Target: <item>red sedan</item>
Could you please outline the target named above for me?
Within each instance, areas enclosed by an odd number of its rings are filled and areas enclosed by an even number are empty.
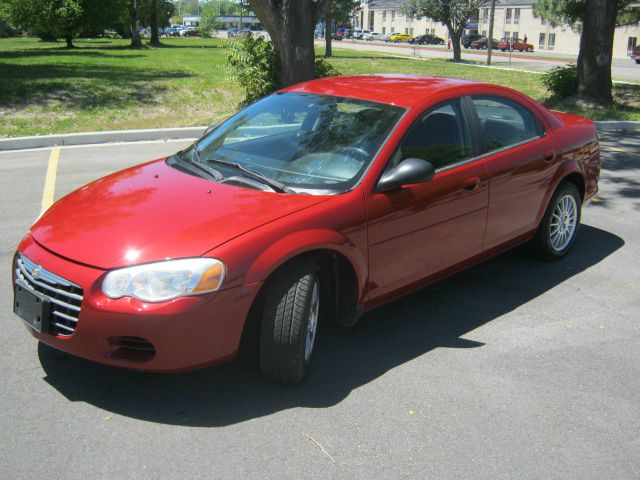
[[[497,43],[497,48],[503,51],[511,50],[510,51],[516,50],[520,52],[533,52],[534,48],[532,44],[527,43],[520,39],[512,38],[504,38]]]
[[[570,250],[579,228],[581,205],[596,193],[600,167],[599,146],[593,122],[575,115],[552,112],[526,96],[508,88],[465,80],[433,77],[368,75],[321,79],[293,86],[256,102],[212,130],[183,152],[107,176],[79,189],[57,202],[33,225],[16,252],[14,263],[14,309],[38,340],[75,355],[106,364],[151,371],[187,370],[229,360],[243,347],[259,350],[262,374],[275,381],[294,383],[301,381],[311,366],[319,320],[327,319],[349,327],[365,312],[524,242],[542,259],[560,259]]]

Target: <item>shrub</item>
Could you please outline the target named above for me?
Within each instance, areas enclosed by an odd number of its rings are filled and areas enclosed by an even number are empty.
[[[552,94],[562,98],[571,96],[578,92],[578,78],[577,67],[574,65],[567,65],[552,68],[551,70],[542,75],[542,83]]]
[[[245,91],[245,97],[240,105],[245,106],[263,97],[272,93],[280,88],[279,79],[280,62],[273,43],[260,37],[253,38],[249,35],[244,35],[229,42],[229,51],[227,65],[227,71],[231,79],[239,84]],[[338,71],[329,63],[323,59],[316,59],[314,69],[315,78],[338,75]]]

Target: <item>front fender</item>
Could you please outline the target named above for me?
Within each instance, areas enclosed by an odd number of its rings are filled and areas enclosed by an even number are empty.
[[[319,250],[328,250],[336,252],[344,256],[351,264],[355,272],[358,283],[358,298],[362,298],[364,294],[364,286],[366,282],[366,259],[358,247],[348,238],[340,232],[324,229],[310,229],[290,234],[278,240],[263,251],[250,266],[246,273],[245,278],[245,283],[263,282],[275,271],[290,259],[308,252]]]

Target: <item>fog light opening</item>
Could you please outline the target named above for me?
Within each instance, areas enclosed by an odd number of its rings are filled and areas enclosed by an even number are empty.
[[[155,355],[155,348],[152,343],[145,339],[140,337],[126,336],[121,336],[117,337],[111,337],[106,340],[110,348],[105,354],[106,357],[136,362],[146,362],[152,360]]]

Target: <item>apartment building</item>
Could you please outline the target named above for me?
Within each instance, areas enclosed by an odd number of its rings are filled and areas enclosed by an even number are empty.
[[[528,43],[533,44],[536,50],[573,54],[579,54],[580,33],[565,25],[554,25],[533,15],[533,5],[536,0],[497,0],[494,19],[494,38],[517,37],[522,38],[526,35]],[[357,28],[363,28],[382,33],[400,32],[416,35],[431,33],[448,39],[448,32],[445,26],[428,18],[413,19],[402,12],[404,0],[363,0],[355,13],[354,23]],[[640,38],[640,24],[616,28],[613,51],[613,57],[627,57]],[[477,18],[471,20],[464,33],[479,33],[486,36],[488,32],[490,11],[487,1],[487,6],[479,9]]]

